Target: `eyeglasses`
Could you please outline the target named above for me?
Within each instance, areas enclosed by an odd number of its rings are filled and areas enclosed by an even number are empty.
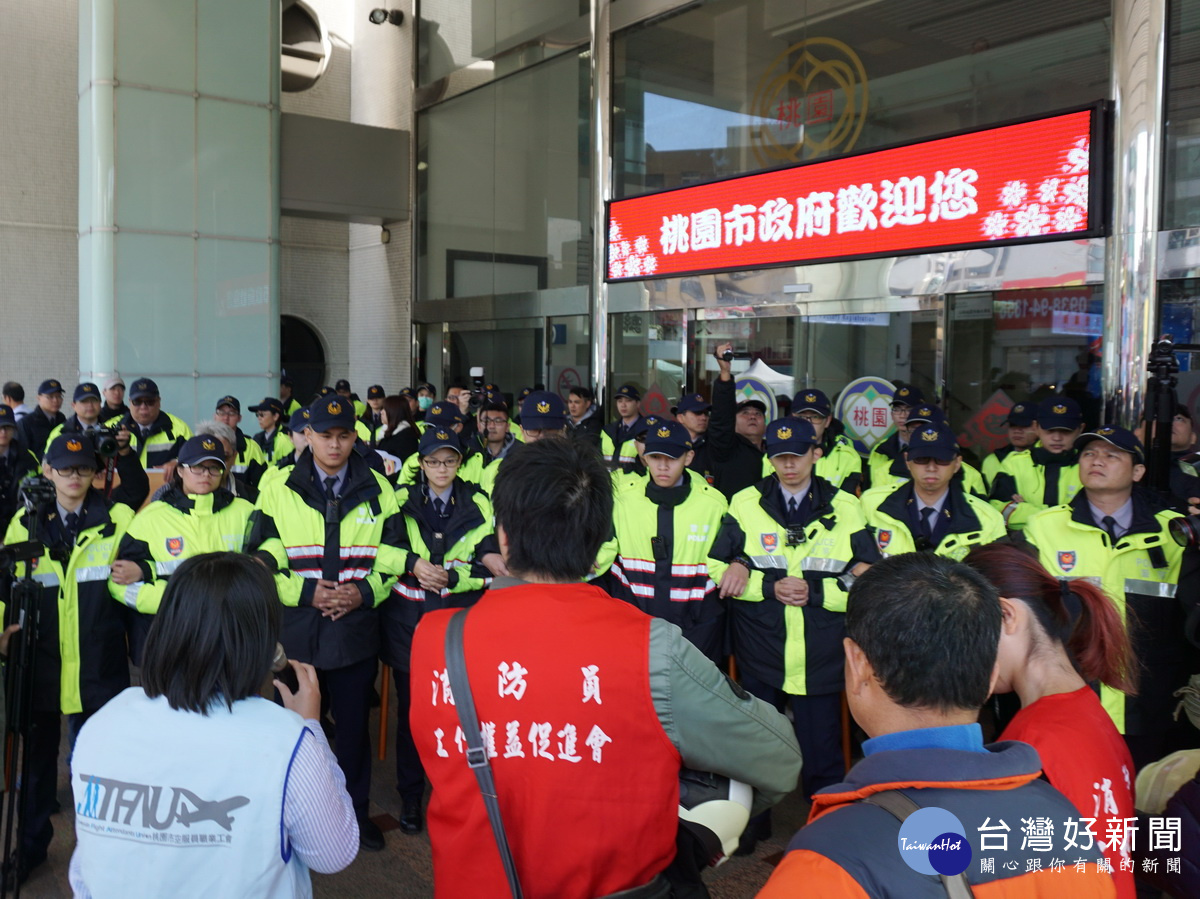
[[[456,458],[442,460],[438,460],[426,458],[422,460],[422,464],[430,468],[439,469],[437,468],[452,469],[458,468],[460,460]]]
[[[63,469],[54,469],[57,474],[66,477],[73,477],[92,478],[95,474],[97,469],[93,467],[79,466],[75,466]]]
[[[796,416],[806,422],[814,424],[825,420],[825,416],[820,415],[816,413],[806,413]]]
[[[220,477],[224,472],[224,468],[210,465],[194,465],[182,464],[181,467],[197,474],[201,474],[210,477]]]
[[[484,418],[480,420],[485,426],[494,425],[502,425],[507,424],[507,419],[503,418]]]
[[[161,400],[157,397],[151,398],[140,398],[131,400],[131,404],[134,406],[152,406],[156,404]]]

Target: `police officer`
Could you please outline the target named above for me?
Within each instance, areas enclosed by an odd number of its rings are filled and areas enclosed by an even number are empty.
[[[279,399],[284,407],[284,415],[289,418],[302,408],[302,403],[293,395],[294,383],[292,378],[283,372],[280,379]]]
[[[844,617],[849,582],[880,557],[873,536],[867,528],[858,499],[813,474],[821,450],[811,423],[791,417],[776,420],[766,428],[765,445],[775,473],[739,493],[732,499],[722,538],[733,568],[748,567],[748,584],[730,606],[732,645],[744,688],[773,704],[786,699],[793,709],[795,730],[805,759],[802,780],[805,796],[840,780],[844,772],[840,736]]]
[[[1183,549],[1170,537],[1169,522],[1180,515],[1166,508],[1152,492],[1132,489],[1145,473],[1143,447],[1133,434],[1121,427],[1105,426],[1076,437],[1077,467],[1082,489],[1066,503],[1041,511],[1028,520],[1024,536],[1037,547],[1042,564],[1057,578],[1094,578],[1113,600],[1125,619],[1138,669],[1138,695],[1129,697],[1101,684],[1101,701],[1125,737],[1137,769],[1176,749],[1196,746],[1196,732],[1173,721],[1174,691],[1200,668],[1200,656],[1185,636],[1186,603],[1193,603],[1198,585],[1191,574],[1180,584]]]
[[[272,463],[291,452],[293,447],[283,425],[287,419],[282,402],[275,397],[266,397],[257,405],[248,408],[255,414],[261,430],[252,437],[261,450],[266,463]]]
[[[609,593],[680,627],[687,639],[717,664],[724,652],[725,612],[717,584],[728,565],[709,556],[729,506],[719,491],[691,477],[688,470],[693,452],[689,432],[681,423],[662,420],[646,431],[641,454],[650,475],[641,489],[618,490],[614,497],[614,535],[608,546],[614,557],[607,579]]]
[[[480,560],[485,554],[499,552],[492,531],[492,507],[486,494],[477,486],[456,477],[463,456],[458,434],[432,426],[422,436],[418,451],[424,482],[401,487],[397,493],[406,532],[407,557],[390,599],[382,609],[383,639],[381,658],[394,672],[397,694],[397,788],[402,800],[400,827],[404,833],[418,834],[423,828],[422,801],[425,783],[424,772],[408,725],[409,709],[410,654],[413,634],[422,616],[430,610],[471,605],[493,576]]]
[[[701,475],[711,486],[715,481],[715,468],[708,443],[708,430],[711,416],[712,406],[700,393],[685,394],[671,411],[676,420],[686,428],[692,445],[692,460],[687,467]]]
[[[137,614],[131,629],[131,647],[135,664],[141,664],[141,652],[153,615],[157,614],[169,578],[188,557],[210,552],[244,552],[248,526],[253,507],[247,500],[233,495],[225,486],[228,476],[224,447],[216,437],[207,434],[192,437],[181,448],[176,465],[162,495],[137,513],[120,543],[118,557],[136,563],[140,575],[133,584],[112,586],[113,597]]]
[[[560,396],[546,391],[533,391],[523,401],[521,409],[520,443],[533,443],[543,439],[567,436],[567,408]],[[490,495],[501,467],[502,459],[481,469],[477,479],[480,487]],[[496,562],[497,557],[489,565],[499,573],[504,573]]]
[[[359,820],[361,847],[372,850],[383,849],[384,837],[368,815],[371,762],[368,729],[371,692],[377,674],[380,643],[377,605],[389,596],[389,577],[403,569],[403,535],[395,494],[385,477],[372,470],[365,459],[355,452],[354,407],[342,397],[331,397],[312,404],[306,434],[309,444],[286,479],[275,478],[262,485],[248,547],[274,571],[283,608],[281,639],[288,657],[316,666],[337,728],[335,751]]]
[[[1070,501],[1081,488],[1074,440],[1083,432],[1083,414],[1077,402],[1066,396],[1051,396],[1041,401],[1037,408],[1035,425],[1038,441],[1032,448],[1012,452],[1003,461],[991,487],[990,501],[1004,515],[1009,530],[1021,530],[1035,512]]]
[[[901,456],[909,440],[909,434],[913,427],[907,424],[908,414],[913,407],[921,405],[925,399],[922,391],[915,386],[907,385],[896,389],[890,404],[891,418],[895,431],[885,439],[872,448],[867,460],[868,478],[872,486],[888,483],[887,477],[892,466]]]
[[[367,411],[363,413],[356,423],[357,436],[374,449],[378,444],[383,426],[383,408],[386,394],[382,385],[376,384],[369,387],[367,393]]]
[[[1030,449],[1037,441],[1035,422],[1036,405],[1030,402],[1018,402],[1011,407],[1005,419],[1007,430],[1008,444],[985,457],[982,467],[982,474],[990,490],[1005,459],[1015,451]]]
[[[20,438],[18,425],[11,407],[5,404],[0,404],[0,530],[6,528],[17,510],[19,485],[24,478],[38,469],[39,465],[38,459],[24,444]]]
[[[268,466],[262,477],[258,486],[259,491],[265,488],[267,483],[277,478],[287,479],[294,467],[296,460],[308,448],[307,431],[308,425],[311,415],[307,407],[303,407],[291,416],[287,429],[287,435],[293,447],[291,451]]]
[[[481,462],[484,468],[497,464],[518,442],[517,438],[509,429],[510,422],[508,406],[501,400],[487,400],[480,407],[476,420],[480,430],[477,436],[477,443],[481,457]]]
[[[256,492],[260,480],[267,467],[267,460],[260,445],[241,431],[239,425],[242,418],[240,410],[240,401],[232,395],[226,395],[217,400],[214,416],[215,420],[224,424],[233,429],[235,437],[236,460],[231,470],[232,475]]]
[[[57,427],[61,425],[67,420],[61,411],[64,391],[60,382],[55,379],[47,379],[40,384],[38,390],[38,406],[22,419],[19,425],[23,441],[39,458],[47,446],[49,434]]]
[[[456,404],[444,400],[432,405],[426,413],[425,420],[417,424],[422,434],[430,428],[449,430],[459,436],[463,460],[456,475],[463,480],[473,483],[479,483],[484,469],[482,455],[474,450],[469,441],[463,438],[466,428],[463,415]],[[414,454],[407,459],[401,467],[397,483],[400,486],[417,482],[422,477],[418,454]]]
[[[21,864],[16,876],[19,881],[44,861],[54,831],[50,819],[55,804],[61,714],[68,715],[72,738],[88,717],[130,684],[122,608],[109,596],[109,578],[129,584],[138,576],[137,566],[117,561],[118,545],[134,513],[124,500],[140,502],[147,490],[144,471],[139,482],[135,475],[116,489],[111,505],[91,484],[100,465],[91,442],[78,433],[61,435],[47,447],[41,473],[55,485],[55,502],[42,511],[43,519],[33,522],[29,509],[22,509],[7,528],[3,543],[10,545],[32,539],[46,546],[48,553],[34,561],[33,578],[41,585],[31,732],[24,750],[31,760],[30,778],[21,789],[24,823]],[[26,563],[18,563],[16,574],[24,577]]]
[[[189,426],[179,418],[161,409],[161,398],[157,384],[149,378],[139,378],[132,383],[129,392],[131,412],[116,425],[131,435],[132,444],[137,450],[143,468],[160,468],[168,461],[175,459],[184,442],[193,436]]]
[[[862,482],[863,460],[851,441],[844,436],[842,423],[833,417],[831,401],[824,392],[815,388],[806,388],[797,392],[792,400],[791,415],[808,421],[815,431],[822,453],[816,465],[816,474],[833,485],[853,494],[858,495]],[[771,473],[764,469],[764,474]]]
[[[334,389],[337,394],[347,400],[352,402],[356,419],[360,419],[365,414],[367,407],[352,390],[349,382],[345,379],[340,379],[334,384]]]
[[[634,461],[635,453],[632,442],[633,434],[639,423],[641,416],[640,406],[641,394],[635,386],[627,383],[620,386],[615,393],[614,403],[617,413],[617,418],[603,427],[601,433],[601,451],[604,461],[612,468],[628,465]]]
[[[77,385],[74,390],[72,405],[73,414],[61,424],[52,429],[47,439],[47,444],[64,432],[85,433],[100,427],[101,406],[100,391],[94,383],[84,382]]]
[[[867,523],[873,530],[880,553],[885,557],[915,551],[931,551],[960,561],[973,546],[991,542],[1006,535],[1003,517],[984,500],[965,491],[957,475],[963,463],[955,436],[946,423],[923,424],[912,432],[904,457],[910,478],[894,484],[876,486],[862,495],[861,502]]]
[[[908,411],[903,428],[909,440],[916,430],[929,426],[949,426],[943,411],[939,406],[929,403],[922,403],[913,407]],[[977,468],[960,459],[960,466],[953,478],[965,491],[984,499],[989,495],[982,476]],[[909,479],[910,474],[905,455],[907,443],[905,449],[893,462],[886,472],[872,481],[873,486],[881,486]],[[959,456],[963,455],[960,449]]]

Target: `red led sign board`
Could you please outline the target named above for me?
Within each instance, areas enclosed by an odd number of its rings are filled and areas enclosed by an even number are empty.
[[[1104,233],[1100,183],[1092,185],[1093,153],[1099,151],[1099,107],[841,158],[610,202],[607,280],[615,281],[737,269],[748,269],[858,257],[899,255],[943,249],[1094,236]]]

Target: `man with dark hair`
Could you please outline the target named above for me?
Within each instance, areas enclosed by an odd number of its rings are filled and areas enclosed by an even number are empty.
[[[590,388],[582,385],[575,385],[570,388],[567,404],[569,414],[568,427],[571,434],[584,440],[599,448],[602,428],[597,405],[594,401],[594,395]]]
[[[480,407],[476,421],[479,427],[478,440],[482,463],[485,469],[496,464],[503,459],[518,441],[509,428],[510,423],[508,405],[497,399],[484,402]]]
[[[843,435],[844,426],[832,415],[832,404],[824,392],[815,388],[804,388],[796,393],[791,403],[789,415],[808,421],[813,427],[823,453],[815,466],[817,475],[839,488],[858,496],[863,479],[863,460],[851,441]]]
[[[217,399],[214,415],[215,420],[229,427],[233,432],[236,457],[230,469],[231,474],[241,483],[250,488],[251,500],[256,496],[259,482],[267,468],[267,460],[259,444],[242,432],[239,426],[242,417],[238,397],[227,395]]]
[[[742,490],[758,482],[763,476],[764,440],[767,406],[762,400],[754,398],[738,400],[730,362],[724,358],[726,352],[732,352],[732,344],[726,343],[715,348],[714,353],[719,369],[718,380],[713,384],[711,412],[707,437],[711,463],[714,473],[714,485],[729,499]]]
[[[1007,429],[1008,443],[985,458],[981,470],[989,490],[1005,459],[1014,452],[1027,449],[1033,446],[1037,440],[1034,417],[1036,410],[1036,404],[1029,402],[1017,402],[1010,408],[1005,420],[1005,425]]]
[[[496,771],[498,805],[524,894],[570,899],[605,895],[655,882],[676,856],[681,765],[750,783],[756,812],[773,804],[794,786],[800,758],[786,718],[735,687],[672,624],[650,617],[583,581],[612,525],[612,484],[598,454],[578,440],[542,440],[516,448],[501,468],[493,495],[498,539],[512,576],[497,579],[465,616],[465,667],[486,742],[485,758]],[[427,613],[413,639],[412,726],[418,750],[434,789],[428,812],[436,893],[449,896],[506,895],[506,877],[478,785],[456,734],[459,706],[447,703],[445,635],[454,609]]]
[[[8,381],[3,386],[0,399],[13,410],[15,419],[18,423],[32,410],[24,404],[25,392],[20,382]]]
[[[795,835],[784,858],[759,896],[774,899],[799,895],[830,896],[929,897],[966,894],[957,873],[962,872],[977,896],[1112,897],[1116,892],[1111,876],[1097,867],[1098,851],[1069,865],[1053,858],[1058,839],[1038,843],[1022,839],[1022,820],[1078,820],[1076,807],[1041,778],[1040,761],[1034,748],[1018,741],[984,745],[977,717],[994,684],[1002,615],[998,593],[983,577],[965,566],[930,553],[910,553],[879,562],[852,585],[846,615],[846,693],[852,715],[870,738],[863,745],[864,758],[842,782],[815,795],[808,825]],[[961,861],[938,881],[931,850],[899,848],[906,842],[937,843],[945,836],[966,842]],[[948,814],[927,832],[901,828],[907,808],[889,809],[892,799]],[[929,873],[920,873],[909,861],[921,863]]]
[[[137,449],[142,464],[145,469],[162,467],[166,462],[175,459],[181,446],[193,436],[189,426],[179,418],[161,408],[161,397],[157,383],[148,378],[139,378],[132,383],[129,393],[131,412],[114,426],[131,435],[131,444]],[[125,438],[122,433],[117,439],[122,443]]]
[[[61,411],[64,391],[60,382],[55,379],[47,379],[38,387],[38,407],[20,421],[19,427],[23,441],[40,459],[45,449],[51,432],[67,420]]]
[[[253,440],[261,449],[265,462],[269,465],[287,455],[293,448],[284,425],[288,418],[285,414],[282,402],[275,397],[265,397],[260,403],[249,407],[249,411],[253,412],[256,416],[260,431],[254,435]]]

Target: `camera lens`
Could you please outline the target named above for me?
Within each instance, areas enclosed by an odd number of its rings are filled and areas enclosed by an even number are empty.
[[[734,353],[730,350],[726,350],[722,355],[722,359],[727,362],[733,361],[734,357]]]
[[[1200,546],[1200,516],[1187,516],[1169,519],[1169,531],[1177,544],[1183,547],[1195,547]]]

